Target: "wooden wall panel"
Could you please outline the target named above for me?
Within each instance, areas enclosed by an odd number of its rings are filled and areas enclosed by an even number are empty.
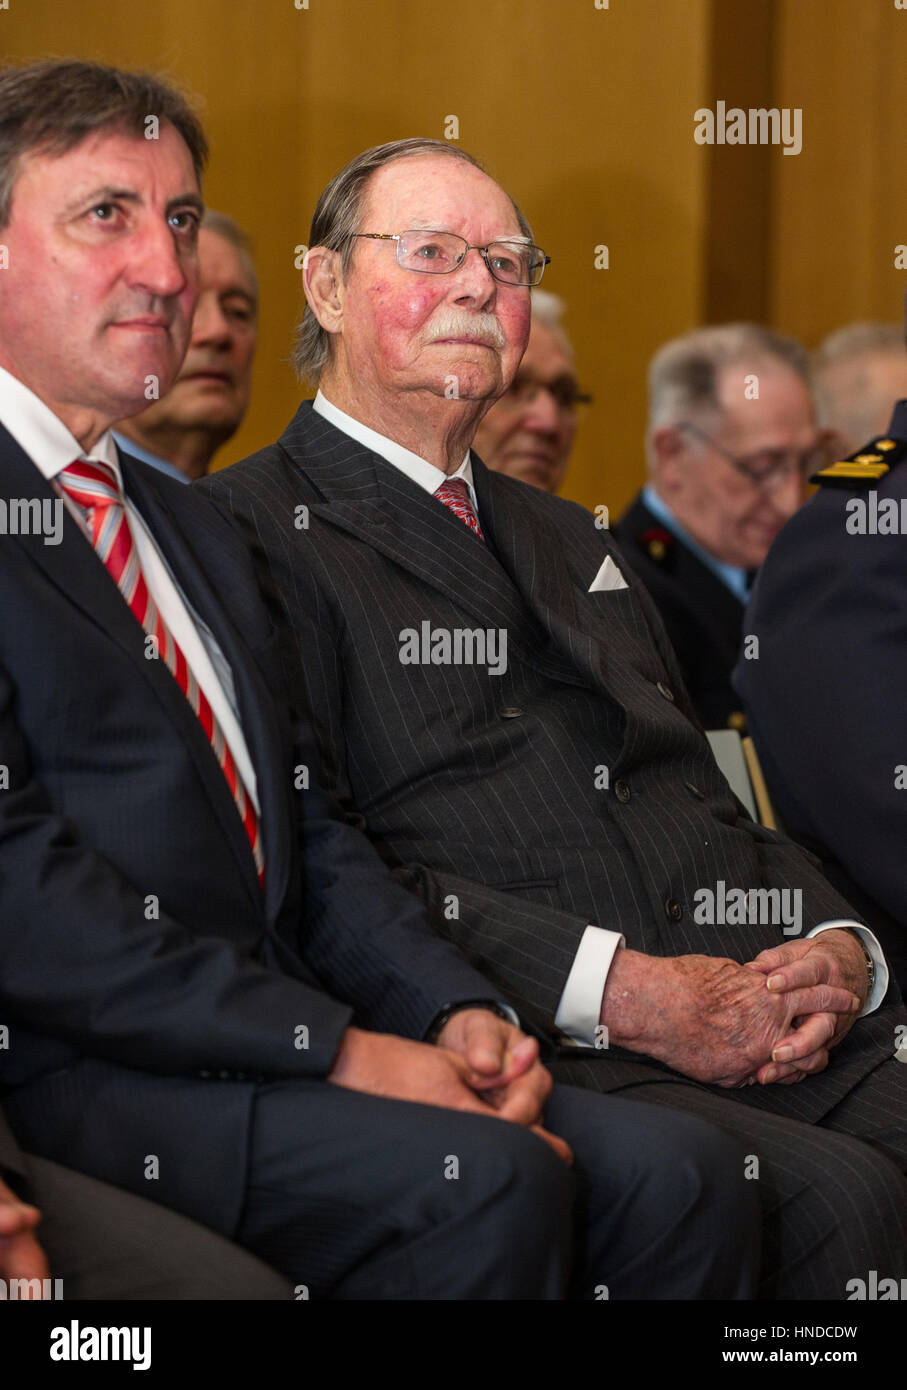
[[[292,248],[306,240],[312,205],[326,179],[356,151],[385,139],[412,134],[444,135],[444,117],[458,115],[461,141],[516,195],[553,260],[545,285],[567,297],[583,382],[597,398],[583,422],[567,492],[579,500],[618,507],[633,493],[641,474],[645,363],[660,340],[696,322],[702,309],[705,161],[692,139],[692,112],[705,95],[710,0],[613,0],[606,11],[589,0],[459,0],[453,8],[406,0],[312,0],[308,10],[296,10],[291,0],[26,0],[11,0],[0,14],[0,53],[13,60],[54,52],[168,70],[200,97],[214,154],[206,190],[210,203],[233,213],[254,235],[263,293],[262,331],[252,408],[246,424],[221,458],[230,462],[275,437],[292,413],[299,392],[285,359],[301,301]],[[610,270],[594,270],[592,249],[603,242],[610,250]]]
[[[777,99],[780,105],[803,107],[803,152],[782,160],[777,170],[772,225],[771,259],[774,269],[770,315],[775,323],[815,345],[825,333],[851,320],[869,318],[900,319],[906,272],[894,269],[894,247],[907,242],[907,14],[890,0],[799,0],[781,6],[777,36]]]
[[[769,311],[771,288],[770,244],[773,206],[773,174],[781,153],[774,146],[718,144],[701,149],[707,172],[706,234],[701,245],[705,284],[702,317],[707,322],[764,320]],[[709,84],[705,106],[716,112],[719,101],[727,108],[771,108],[774,104],[775,31],[776,0],[763,0],[755,8],[750,0],[722,0],[712,6],[710,17]]]

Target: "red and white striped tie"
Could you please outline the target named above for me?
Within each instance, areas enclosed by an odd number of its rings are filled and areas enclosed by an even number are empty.
[[[485,539],[470,499],[468,485],[461,476],[448,479],[436,489],[433,495],[445,505],[481,539]]]
[[[144,577],[114,470],[104,463],[80,459],[62,470],[57,477],[58,484],[85,516],[94,549],[116,583],[130,610],[148,635],[154,638],[157,653],[167,666],[201,723],[228,784],[251,846],[260,885],[264,884],[264,860],[257,815],[237,768],[233,756],[204,691],[200,687],[179,646],[162,619]]]

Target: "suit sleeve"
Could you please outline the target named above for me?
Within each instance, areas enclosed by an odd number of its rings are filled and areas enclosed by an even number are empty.
[[[56,813],[43,787],[34,779],[26,742],[15,720],[16,689],[9,675],[0,667],[0,762],[8,772],[8,787],[0,792],[0,1020],[10,1027],[9,1059],[15,1060],[16,1028],[35,1030],[89,1053],[152,1072],[177,1074],[216,1069],[280,1076],[323,1076],[329,1071],[352,1010],[305,983],[263,966],[263,944],[245,951],[217,938],[199,936],[162,910],[159,920],[147,920],[145,900],[110,862],[80,841],[76,826]],[[308,1048],[293,1045],[299,1024],[308,1027]]]

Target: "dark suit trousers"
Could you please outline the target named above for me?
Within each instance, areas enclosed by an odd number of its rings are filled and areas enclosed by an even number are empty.
[[[636,1082],[610,1095],[632,1098],[704,1119],[740,1142],[748,1155],[749,1184],[763,1205],[763,1260],[760,1299],[845,1299],[847,1280],[865,1276],[873,1268],[886,1277],[907,1278],[907,1070],[907,1066],[888,1059],[848,1094],[818,1125],[797,1120],[798,1093],[811,1085],[810,1077],[792,1087],[749,1087],[741,1091],[715,1089],[663,1075],[664,1081]],[[601,1084],[613,1085],[593,1059],[549,1063],[556,1079],[595,1089]]]
[[[575,1266],[569,1295],[586,1298],[746,1298],[754,1296],[759,1260],[759,1211],[740,1145],[688,1116],[667,1116],[662,1109],[556,1086],[547,1106],[546,1124],[569,1141],[576,1158],[572,1171],[537,1137],[515,1125],[470,1114],[368,1096],[314,1083],[319,1093],[317,1131],[309,1134],[300,1123],[309,1084],[289,1081],[263,1087],[256,1097],[247,1203],[238,1239],[289,1278],[303,1297],[430,1299],[560,1297],[565,1290],[571,1228],[575,1225]]]

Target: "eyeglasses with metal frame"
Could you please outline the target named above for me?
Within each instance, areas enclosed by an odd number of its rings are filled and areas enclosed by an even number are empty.
[[[675,428],[688,431],[696,435],[722,456],[734,469],[756,487],[767,492],[775,491],[796,474],[805,479],[828,463],[828,446],[824,443],[819,443],[802,452],[790,450],[763,450],[753,455],[742,457],[733,454],[720,444],[699,426],[689,420],[676,423]]]
[[[353,233],[351,237],[396,242],[396,263],[410,272],[426,274],[445,274],[454,272],[461,266],[470,249],[479,251],[491,275],[501,283],[516,286],[534,287],[538,285],[551,258],[539,247],[529,242],[503,239],[481,246],[470,245],[465,238],[453,233],[424,229],[411,229],[399,234]]]

